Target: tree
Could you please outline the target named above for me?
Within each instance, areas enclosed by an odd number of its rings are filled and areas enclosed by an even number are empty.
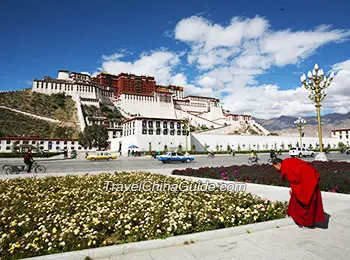
[[[182,150],[183,148],[181,144],[179,144],[178,147],[178,152],[181,153],[182,153]]]
[[[346,146],[343,142],[339,142],[338,144],[338,148],[341,149],[345,149],[346,147]]]
[[[79,144],[84,147],[89,147],[90,150],[93,146],[99,149],[106,148],[108,145],[108,141],[107,143],[108,137],[108,130],[102,125],[98,125],[94,124],[90,126],[86,126],[83,132],[79,134]]]
[[[196,147],[195,145],[192,145],[192,152],[194,152]]]
[[[12,146],[12,153],[17,153],[18,152],[20,148],[19,145],[19,141],[15,141]]]
[[[216,146],[216,150],[219,151],[220,146],[217,144]]]
[[[227,152],[231,152],[231,148],[229,144],[227,144]]]

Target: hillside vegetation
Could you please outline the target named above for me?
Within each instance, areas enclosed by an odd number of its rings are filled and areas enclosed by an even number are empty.
[[[0,132],[2,136],[38,136],[42,138],[78,138],[78,132],[76,128],[61,125],[42,120],[21,114],[4,108],[0,108]]]
[[[100,104],[100,108],[90,105],[92,106],[84,105],[82,107],[85,118],[86,116],[91,117],[105,117],[109,119],[114,119],[114,121],[122,121],[124,118],[118,109],[114,107],[112,108],[101,103]]]
[[[12,108],[42,116],[63,121],[67,121],[78,124],[78,122],[76,110],[75,103],[70,96],[66,96],[64,93],[60,93],[49,95],[44,94],[35,92],[31,92],[29,88],[28,90],[5,92],[0,92],[0,105]]]

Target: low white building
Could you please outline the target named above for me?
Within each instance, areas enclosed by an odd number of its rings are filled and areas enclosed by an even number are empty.
[[[142,117],[134,117],[123,122],[123,136],[119,138],[111,139],[111,150],[116,151],[120,151],[123,155],[128,154],[128,151],[162,151],[166,148],[169,150],[177,150],[180,146],[184,151],[186,148],[186,139],[188,143],[188,148],[190,148],[190,138],[179,119],[156,118]],[[136,146],[139,148],[128,148],[131,146]]]
[[[342,129],[335,129],[331,131],[331,137],[334,138],[338,138],[340,143],[341,142],[343,143],[347,146],[350,146],[350,137],[349,139],[350,133],[350,129],[348,128],[344,128]]]
[[[29,148],[35,148],[46,151],[53,152],[60,152],[66,150],[69,152],[73,150],[79,151],[85,149],[80,146],[77,139],[54,139],[35,137],[19,137],[4,137],[0,138],[0,153],[10,153],[15,149],[13,148],[18,148],[18,152],[27,152]]]
[[[226,151],[228,146],[232,149],[236,150],[268,150],[273,149],[277,150],[282,149],[289,149],[289,147],[293,147],[300,146],[300,137],[272,136],[254,136],[232,135],[218,135],[196,134],[191,134],[191,144],[195,146],[195,151],[205,151],[205,147],[209,151]],[[313,149],[318,147],[319,141],[318,137],[304,137],[302,140],[304,147]],[[340,139],[336,138],[323,138],[324,147],[337,148],[339,143]]]

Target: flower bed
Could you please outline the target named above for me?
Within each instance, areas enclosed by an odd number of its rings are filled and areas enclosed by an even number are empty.
[[[235,181],[250,182],[254,183],[272,185],[289,187],[288,181],[281,180],[280,175],[272,165],[266,164],[260,165],[252,165],[250,166],[246,165],[223,167],[205,167],[197,169],[174,170],[171,174],[178,175],[192,176],[196,177],[219,179],[231,181]],[[350,163],[344,162],[312,162],[312,165],[320,172],[320,182],[321,190],[326,191],[350,194]]]
[[[217,189],[210,191],[127,191],[106,191],[106,181],[110,181],[116,184],[141,183],[147,180],[156,183],[179,184],[183,180],[147,173],[124,173],[40,178],[23,178],[0,181],[0,249],[0,259],[7,259],[21,258],[97,247],[185,234],[241,225],[281,218],[285,217],[287,204],[280,202],[271,202],[252,195],[241,192],[224,192]]]

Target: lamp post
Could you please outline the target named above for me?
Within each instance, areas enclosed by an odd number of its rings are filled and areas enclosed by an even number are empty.
[[[300,117],[295,121],[294,120],[294,124],[297,126],[300,136],[300,147],[302,147],[302,139],[303,129],[306,123],[306,121]]]
[[[329,76],[324,76],[324,73],[322,69],[319,69],[319,65],[315,64],[313,71],[309,71],[307,75],[308,81],[304,73],[300,78],[300,79],[304,87],[310,92],[309,99],[313,101],[317,110],[318,128],[318,135],[319,139],[320,153],[316,156],[315,160],[327,161],[326,155],[323,151],[322,134],[321,121],[321,117],[320,112],[321,102],[323,101],[327,94],[325,89],[329,87],[334,77],[333,71]]]

